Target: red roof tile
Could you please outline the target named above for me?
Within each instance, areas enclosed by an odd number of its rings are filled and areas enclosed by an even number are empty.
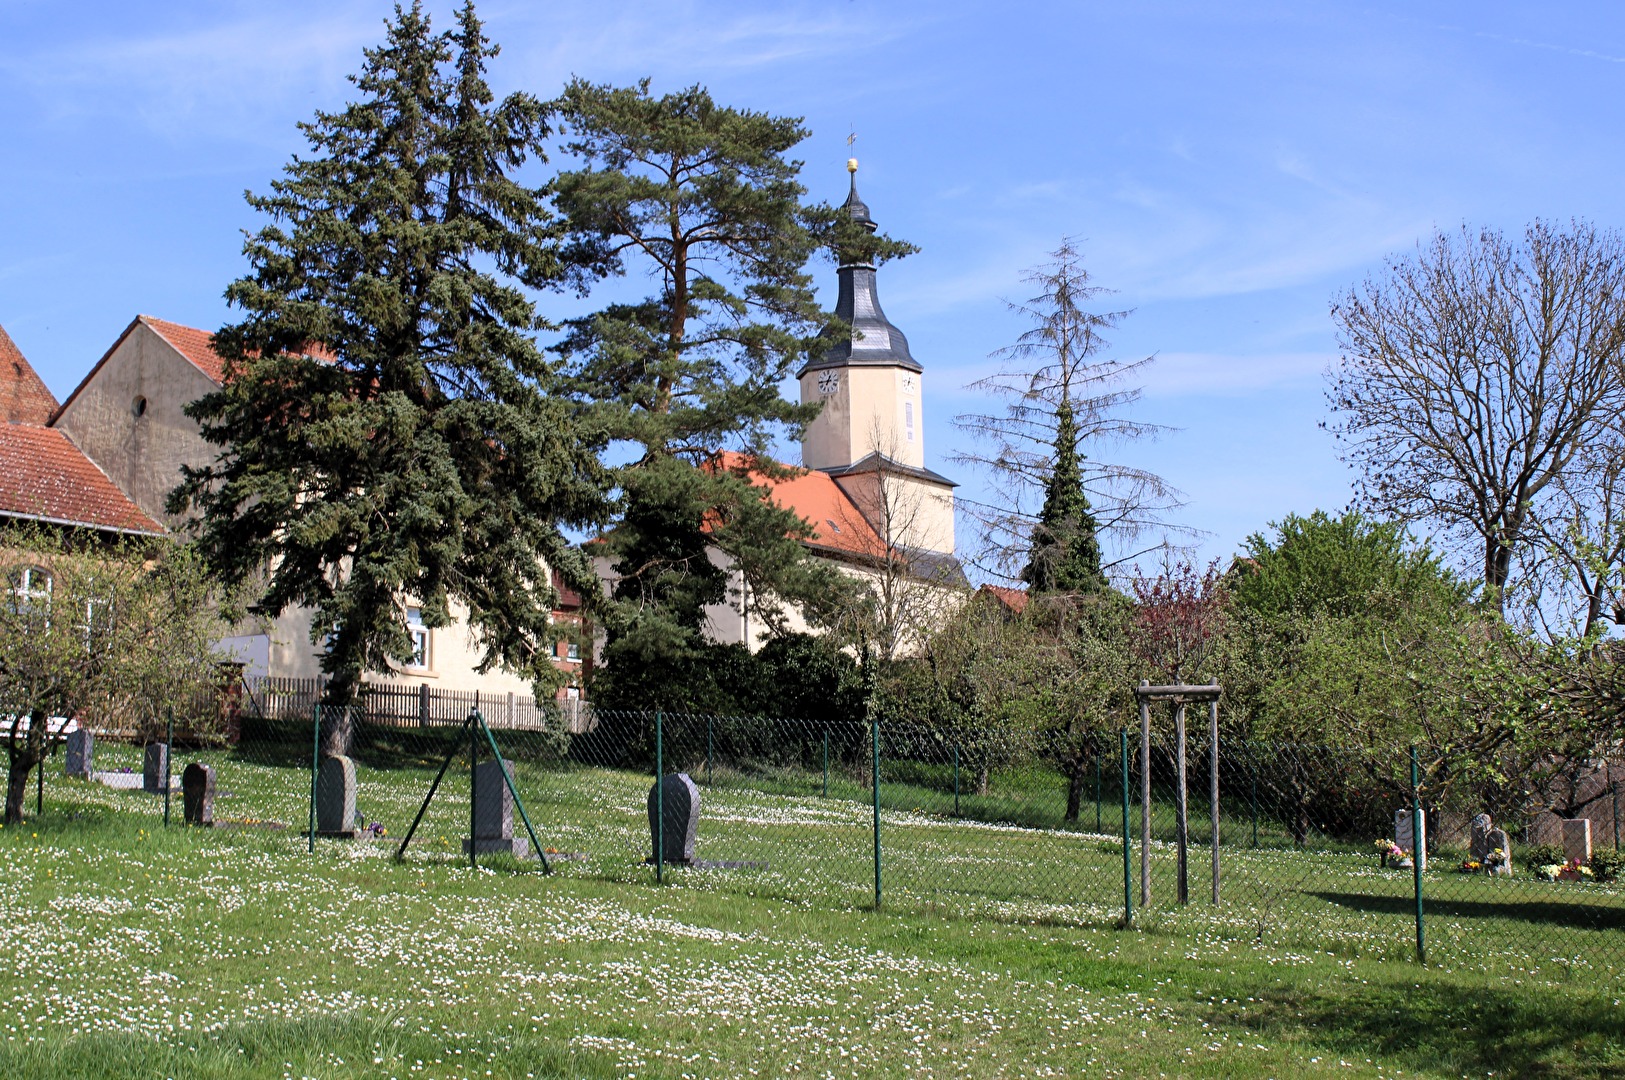
[[[796,513],[811,524],[815,534],[810,543],[826,548],[872,558],[882,556],[886,546],[852,501],[830,476],[814,469],[786,480],[773,480],[754,472],[751,477],[754,484],[768,488],[775,503]],[[737,452],[726,451],[719,455],[719,465],[730,470],[747,468],[749,458]]]
[[[225,375],[224,359],[215,352],[212,346],[213,333],[141,314],[137,319],[153,330],[217,384],[223,384]]]
[[[0,426],[0,514],[96,528],[151,533],[162,533],[164,528],[141,511],[61,430],[22,424],[4,424]]]
[[[56,400],[6,332],[0,326],[0,422],[47,425],[57,408]]]
[[[1019,615],[1024,611],[1029,599],[1029,594],[1023,589],[990,585],[982,585],[979,591],[986,593],[1012,612]]]

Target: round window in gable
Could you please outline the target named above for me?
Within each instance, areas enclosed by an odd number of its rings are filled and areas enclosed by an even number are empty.
[[[132,403],[132,411],[137,418],[144,416],[148,404],[147,399],[143,396],[137,394]]]

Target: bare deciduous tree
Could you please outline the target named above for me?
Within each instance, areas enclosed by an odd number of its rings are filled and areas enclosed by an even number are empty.
[[[1029,557],[1046,488],[1055,467],[1061,416],[1070,411],[1082,482],[1100,534],[1130,547],[1149,530],[1163,526],[1162,514],[1181,505],[1180,493],[1152,472],[1091,457],[1086,450],[1155,436],[1165,429],[1124,415],[1141,395],[1129,382],[1152,358],[1128,362],[1095,359],[1109,344],[1103,334],[1117,326],[1129,311],[1092,312],[1085,306],[1110,291],[1092,284],[1074,244],[1068,238],[1050,256],[1050,261],[1023,278],[1040,291],[1026,302],[1009,306],[1034,324],[1014,344],[993,354],[1001,361],[1000,370],[969,387],[1005,403],[1001,412],[961,414],[954,423],[978,442],[978,450],[954,455],[954,460],[989,471],[999,501],[987,503],[961,501],[961,508],[981,526],[981,547],[974,559],[981,569],[1013,581]],[[1146,551],[1120,549],[1104,568],[1129,561]]]
[[[1344,460],[1360,471],[1358,501],[1374,513],[1438,526],[1481,565],[1487,595],[1501,610],[1518,559],[1540,561],[1539,544],[1563,537],[1565,511],[1594,500],[1582,492],[1591,482],[1591,451],[1602,445],[1625,404],[1620,365],[1625,349],[1625,244],[1619,234],[1576,221],[1566,230],[1538,220],[1515,242],[1492,230],[1438,233],[1412,256],[1390,258],[1382,274],[1351,290],[1331,305],[1344,356],[1329,374],[1332,428],[1344,445]]]

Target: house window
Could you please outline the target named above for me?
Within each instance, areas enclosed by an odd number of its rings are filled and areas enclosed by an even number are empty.
[[[416,668],[428,668],[430,664],[429,629],[424,625],[421,607],[408,607],[406,612],[407,616],[407,626],[412,645],[412,658],[409,666]]]
[[[567,660],[576,661],[580,661],[580,642],[572,641],[567,644],[566,657]]]
[[[911,442],[915,439],[914,408],[912,401],[904,403],[905,407],[905,418],[906,440]]]
[[[41,613],[48,611],[52,588],[52,575],[42,568],[31,567],[22,569],[14,580],[13,598],[15,609],[18,614],[30,614],[37,611]]]

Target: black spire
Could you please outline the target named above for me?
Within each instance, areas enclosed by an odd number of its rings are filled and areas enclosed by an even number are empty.
[[[844,256],[837,270],[839,286],[835,315],[851,328],[849,334],[830,334],[831,344],[821,357],[811,361],[800,370],[798,377],[810,371],[843,366],[898,366],[917,372],[923,367],[912,357],[905,335],[888,320],[879,302],[876,287],[876,266],[871,258],[849,259]],[[856,188],[856,162],[854,158],[848,164],[852,186],[843,208],[855,222],[871,233],[878,229]]]

